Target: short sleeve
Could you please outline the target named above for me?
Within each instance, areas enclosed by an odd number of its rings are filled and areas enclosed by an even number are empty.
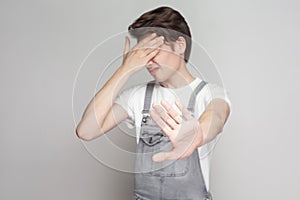
[[[207,105],[214,99],[220,98],[221,99],[225,100],[228,104],[231,109],[232,105],[228,95],[228,92],[222,87],[216,84],[212,83],[208,83],[207,86],[207,94],[205,98],[206,102],[206,106]]]
[[[120,93],[119,94],[116,98],[114,102],[115,103],[119,105],[127,112],[128,116],[128,117],[125,121],[125,122],[129,129],[130,128],[134,128],[134,117],[133,106],[132,101],[133,91],[130,87],[129,89],[124,90]]]
[[[210,83],[206,84],[208,85],[202,90],[205,90],[205,94],[203,98],[205,99],[203,99],[205,102],[205,107],[202,109],[204,110],[207,105],[213,100],[218,98],[221,99],[225,100],[228,104],[231,111],[232,106],[231,102],[229,98],[228,93],[224,88],[216,84]],[[200,158],[202,159],[209,155],[214,150],[215,146],[221,135],[222,134],[218,134],[213,140],[206,144],[198,148]]]

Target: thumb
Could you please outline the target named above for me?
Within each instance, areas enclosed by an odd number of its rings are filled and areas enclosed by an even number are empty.
[[[167,156],[168,152],[160,152],[158,153],[154,155],[153,154],[152,160],[155,162],[162,162],[167,160]]]
[[[174,148],[170,151],[166,152],[160,152],[156,154],[152,157],[152,160],[155,162],[161,162],[169,160],[176,160],[180,157],[177,152],[176,152]]]

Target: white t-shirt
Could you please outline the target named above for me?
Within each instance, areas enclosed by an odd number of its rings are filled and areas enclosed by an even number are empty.
[[[144,105],[144,101],[147,82],[136,86],[134,86],[121,92],[116,99],[115,102],[123,107],[127,112],[129,117],[125,121],[129,128],[136,128],[137,143],[139,142],[139,138],[141,126],[142,116],[142,112]],[[175,100],[179,100],[186,108],[188,104],[189,99],[193,91],[202,80],[198,77],[189,84],[185,86],[178,88],[167,88],[163,87],[156,83],[152,95],[152,100],[150,106],[154,102],[158,103],[162,100],[166,100],[177,112],[181,114],[180,110],[179,110],[175,104]],[[216,84],[207,83],[198,94],[196,98],[195,107],[195,111],[194,116],[198,119],[201,115],[205,109],[208,104],[214,99],[219,98],[224,99],[229,105],[231,108],[231,103],[228,97],[226,90]],[[199,156],[201,164],[202,171],[207,189],[209,190],[209,166],[211,154],[214,147],[217,141],[220,136],[220,133],[215,139],[208,143],[198,148]]]

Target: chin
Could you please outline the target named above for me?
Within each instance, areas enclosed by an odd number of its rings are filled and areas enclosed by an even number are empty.
[[[161,82],[159,83],[164,82],[167,80],[163,78],[156,75],[152,77],[157,81],[155,82]]]

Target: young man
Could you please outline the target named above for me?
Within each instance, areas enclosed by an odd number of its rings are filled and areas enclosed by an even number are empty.
[[[131,50],[129,38],[126,37],[125,47],[122,64],[102,88],[98,92],[88,105],[76,130],[77,136],[84,140],[91,140],[106,133],[124,120],[135,125],[137,133],[137,151],[135,181],[135,199],[212,199],[209,190],[209,154],[230,113],[230,102],[223,88],[194,77],[188,70],[186,65],[189,59],[191,48],[191,33],[185,20],[179,12],[169,7],[161,7],[142,14],[129,28],[130,34],[139,41]],[[155,80],[148,83],[135,86],[120,93],[122,86],[132,75],[145,66]]]

